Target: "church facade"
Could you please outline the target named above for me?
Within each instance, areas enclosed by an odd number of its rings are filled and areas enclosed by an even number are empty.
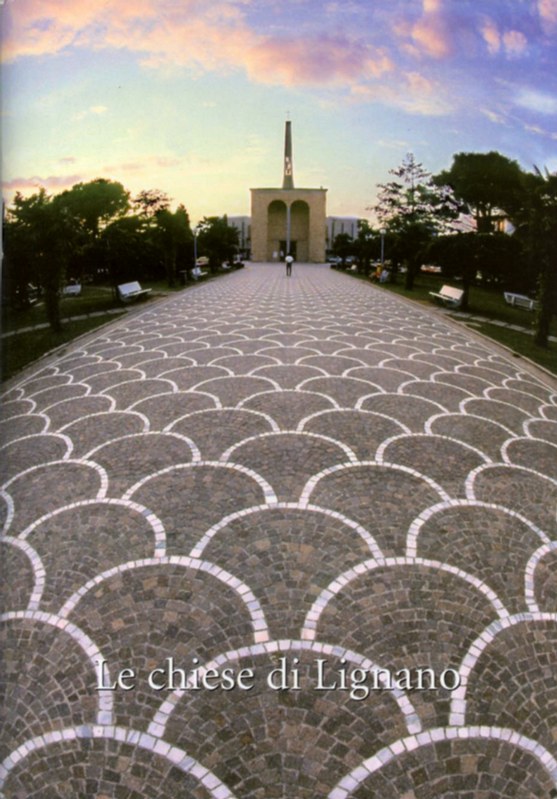
[[[326,221],[326,189],[294,188],[293,172],[291,123],[287,120],[285,133],[284,168],[282,188],[267,188],[251,189],[251,260],[257,262],[284,260],[285,256],[290,253],[299,262],[309,262],[320,263],[325,261],[327,232]]]

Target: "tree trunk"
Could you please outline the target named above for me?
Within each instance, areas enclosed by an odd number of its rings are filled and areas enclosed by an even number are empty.
[[[49,286],[45,286],[45,295],[44,293],[46,315],[52,331],[55,332],[62,332],[62,327],[60,317],[60,311],[58,290],[57,287]]]
[[[407,269],[405,279],[405,290],[413,290],[416,272],[417,272],[417,265],[412,261],[407,263]]]
[[[548,343],[551,319],[552,317],[555,286],[554,287],[555,277],[552,275],[551,264],[546,262],[539,277],[539,286],[538,297],[539,307],[536,320],[536,331],[534,340],[537,345],[546,348],[548,347]]]

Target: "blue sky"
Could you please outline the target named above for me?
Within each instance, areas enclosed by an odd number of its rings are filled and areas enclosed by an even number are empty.
[[[39,185],[54,193],[79,182],[104,177],[121,181],[133,195],[143,189],[160,189],[187,207],[193,222],[208,214],[249,214],[249,188],[281,185],[284,123],[288,111],[293,125],[295,186],[328,187],[328,214],[368,216],[366,208],[374,203],[378,185],[409,151],[432,173],[450,167],[453,153],[497,150],[530,170],[535,165],[557,171],[557,0],[346,0],[340,3],[311,0],[96,0],[5,0],[2,9],[2,193],[9,202],[16,190],[31,194]]]

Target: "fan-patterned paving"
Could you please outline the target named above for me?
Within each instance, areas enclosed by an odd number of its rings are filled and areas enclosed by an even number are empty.
[[[557,790],[557,393],[555,381],[509,358],[427,308],[422,310],[323,266],[299,265],[287,281],[280,265],[255,265],[144,308],[38,363],[7,387],[2,400],[1,461],[3,707],[0,777],[6,799],[59,796],[140,799],[314,799],[551,798]],[[359,697],[342,684],[341,673],[427,669],[457,673],[459,684],[422,691],[384,682]],[[191,668],[251,670],[255,679],[249,690],[194,690]],[[155,691],[147,677],[170,659],[189,674],[189,682]],[[266,678],[283,663],[296,672],[298,683],[273,691]],[[134,688],[109,690],[118,671],[132,667]],[[316,663],[328,670],[324,686],[316,690]],[[102,684],[98,684],[99,662],[106,663]]]

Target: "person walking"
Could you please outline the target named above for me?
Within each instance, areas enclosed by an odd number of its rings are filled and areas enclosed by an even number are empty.
[[[285,259],[286,265],[286,274],[287,276],[291,276],[292,272],[292,264],[294,259],[293,258],[290,254],[288,254]]]

